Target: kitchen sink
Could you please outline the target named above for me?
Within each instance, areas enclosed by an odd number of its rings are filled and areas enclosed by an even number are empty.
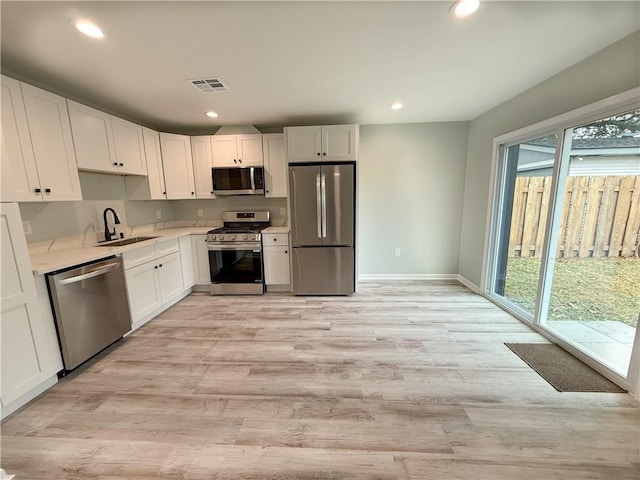
[[[134,237],[113,241],[102,243],[98,246],[110,247],[127,245],[144,241],[157,238],[159,238],[155,236],[142,236],[138,237]]]

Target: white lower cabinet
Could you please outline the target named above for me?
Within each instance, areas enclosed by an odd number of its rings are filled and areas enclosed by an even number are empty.
[[[179,238],[179,244],[182,269],[182,277],[184,290],[190,288],[195,284],[196,277],[195,258],[193,249],[191,236],[184,236]]]
[[[132,320],[132,329],[137,329],[165,309],[188,294],[191,288],[184,288],[181,256],[178,239],[159,242],[155,245],[144,247],[124,253],[125,276]]]
[[[202,234],[195,235],[191,235],[191,239],[194,257],[195,273],[195,285],[210,285],[211,281],[210,278],[210,274],[208,250],[206,242],[206,235]]]
[[[288,239],[288,234],[262,234],[263,247],[265,282],[266,285],[277,285],[282,286],[291,284],[290,267],[290,249]]]
[[[62,369],[62,363],[56,337],[55,329],[50,311],[42,311],[42,305],[31,267],[20,215],[17,204],[2,203],[0,207],[1,262],[2,266],[0,331],[0,394],[1,416],[5,417],[52,385],[57,381],[56,373]]]
[[[132,324],[140,321],[149,315],[160,309],[162,302],[157,271],[157,267],[155,262],[149,262],[126,270],[125,273],[129,302]]]

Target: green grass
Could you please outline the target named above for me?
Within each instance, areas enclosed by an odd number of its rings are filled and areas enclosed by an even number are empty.
[[[573,258],[556,260],[548,319],[552,321],[567,320],[578,320],[585,321],[608,320],[618,321],[636,327],[640,308],[640,258]],[[532,258],[512,258],[508,259],[505,297],[533,313],[541,260]]]

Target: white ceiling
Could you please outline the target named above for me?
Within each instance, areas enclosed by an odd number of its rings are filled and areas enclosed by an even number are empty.
[[[159,129],[187,133],[211,131],[220,125],[254,124],[260,127],[325,123],[395,123],[470,120],[640,28],[640,2],[583,1],[494,1],[484,2],[474,17],[459,19],[447,14],[451,1],[331,2],[153,2],[49,2],[1,1],[1,55],[3,72],[46,86],[65,95]],[[185,80],[217,74],[231,89],[225,93],[202,94]],[[79,34],[69,22],[79,17],[90,18],[102,27],[107,37],[95,41]],[[217,120],[206,119],[204,112],[211,109],[221,114]],[[389,106],[397,100],[405,104],[402,110],[392,111]]]

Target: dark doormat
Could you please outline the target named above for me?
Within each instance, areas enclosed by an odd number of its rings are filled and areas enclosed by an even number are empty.
[[[626,391],[597,372],[555,344],[537,343],[506,343],[504,344],[524,361],[557,390],[561,392],[608,392],[617,393]]]

